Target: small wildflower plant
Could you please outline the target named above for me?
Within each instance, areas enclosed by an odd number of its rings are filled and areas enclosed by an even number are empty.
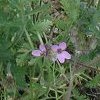
[[[0,0],[0,100],[100,100],[100,0]]]

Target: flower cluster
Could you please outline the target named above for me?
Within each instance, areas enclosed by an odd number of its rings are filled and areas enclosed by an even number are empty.
[[[71,55],[66,51],[65,52],[66,47],[67,47],[65,42],[62,42],[57,45],[53,45],[49,47],[51,48],[48,50],[52,52],[49,52],[51,54],[48,54],[48,51],[47,47],[44,45],[40,45],[38,50],[34,50],[32,51],[32,55],[38,57],[39,56],[43,56],[41,55],[46,56],[51,55],[52,60],[54,61],[58,60],[60,63],[64,63],[66,59],[71,59]]]

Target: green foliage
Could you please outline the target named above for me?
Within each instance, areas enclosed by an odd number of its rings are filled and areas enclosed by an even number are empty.
[[[6,39],[1,37],[0,40],[0,62],[1,62],[5,61],[3,62],[11,60],[12,56],[13,58],[13,53],[12,52],[9,48],[10,44],[9,41],[5,40]]]
[[[73,92],[73,96],[75,100],[90,100],[84,95],[80,94],[78,90],[76,89],[74,89]]]
[[[33,25],[32,30],[32,31],[42,33],[46,31],[48,28],[49,30],[49,28],[52,24],[52,22],[48,20],[45,20],[41,22],[37,22]]]
[[[68,20],[69,22],[68,21],[69,25],[75,22],[76,22],[77,18],[78,20],[79,14],[80,4],[80,0],[60,0],[60,1],[62,5],[62,7],[65,11],[65,12],[68,16]]]
[[[25,80],[26,68],[24,67],[17,66],[13,66],[12,71],[14,75],[14,78],[16,82],[17,87],[20,88],[25,88],[27,85]]]
[[[86,86],[91,88],[95,88],[100,86],[100,74],[97,74],[94,78],[87,83]]]
[[[99,9],[94,13],[93,20],[93,25],[95,25],[91,27],[92,29],[92,30],[96,36],[96,37],[100,39],[99,36],[100,38],[100,24],[99,26],[100,20],[100,9]]]
[[[100,87],[100,29],[100,10],[99,3],[100,5],[100,0],[96,0],[97,2],[89,0],[0,0],[0,100],[8,100],[12,99],[21,100],[62,100],[68,93],[70,98],[73,100],[89,100],[89,95],[83,94],[77,89],[81,88],[76,86],[84,85],[82,87],[94,88],[96,89]],[[51,46],[53,44],[62,42],[64,40],[67,44],[67,50],[72,56],[71,60],[67,60],[63,65],[58,62],[51,62],[51,55],[47,56],[35,57],[32,56],[32,50],[36,50],[40,44],[47,44]],[[47,51],[50,52],[51,49]],[[80,70],[81,67],[81,72]]]

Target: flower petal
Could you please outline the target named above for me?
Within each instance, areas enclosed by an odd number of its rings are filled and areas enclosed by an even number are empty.
[[[67,47],[65,42],[61,42],[59,45],[59,48],[61,48],[61,50],[65,50],[66,48]]]
[[[59,48],[59,46],[57,45],[52,45],[51,47],[52,51],[57,52],[57,51]]]
[[[60,54],[64,55],[62,56],[67,59],[71,59],[71,55],[66,51],[64,51]]]
[[[46,51],[45,45],[42,45],[42,43],[39,47],[39,48],[42,52]]]
[[[61,53],[62,54],[57,54],[57,59],[58,59],[60,63],[64,63],[65,61],[65,56]]]
[[[42,55],[40,54],[43,53],[39,50],[33,50],[32,53],[32,55],[37,57]]]
[[[71,55],[66,51],[61,52],[63,53],[57,54],[57,59],[61,62],[59,63],[64,63],[65,61],[65,59],[71,59]]]

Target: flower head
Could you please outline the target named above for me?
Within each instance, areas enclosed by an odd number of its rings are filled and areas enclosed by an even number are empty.
[[[47,54],[46,53],[46,50],[45,45],[40,45],[38,50],[34,50],[32,51],[32,55],[37,57],[43,55]]]
[[[63,42],[57,45],[52,45],[51,47],[52,51],[56,54],[56,59],[59,60],[60,63],[64,63],[65,61],[65,59],[71,59],[71,55],[66,51],[65,52],[66,47],[67,47],[65,42]]]
[[[59,60],[60,63],[64,63],[66,59],[71,59],[71,55],[66,51],[65,52],[66,47],[67,47],[65,42],[61,42],[60,44],[56,45],[48,46],[50,45],[40,45],[38,50],[34,50],[32,51],[32,55],[36,57],[42,56],[42,55],[52,60],[53,61]]]

